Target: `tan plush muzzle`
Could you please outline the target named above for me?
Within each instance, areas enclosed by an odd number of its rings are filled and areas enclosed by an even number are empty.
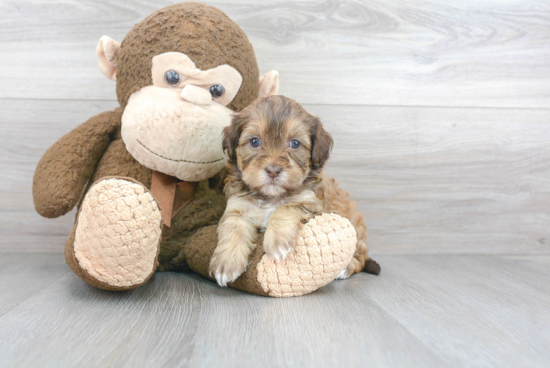
[[[211,177],[220,171],[224,166],[224,155],[222,149],[222,131],[224,127],[230,124],[232,110],[210,100],[208,104],[200,104],[202,96],[195,91],[182,91],[190,94],[189,98],[192,102],[185,100],[181,89],[160,88],[155,86],[148,86],[133,94],[130,99],[122,117],[122,137],[128,150],[137,161],[149,168],[178,178],[185,181],[199,181]]]

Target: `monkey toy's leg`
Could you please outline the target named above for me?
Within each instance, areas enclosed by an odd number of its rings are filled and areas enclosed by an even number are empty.
[[[325,213],[315,217],[304,224],[294,249],[290,252],[285,260],[275,261],[269,258],[265,253],[261,245],[257,246],[250,257],[247,270],[234,282],[228,284],[228,286],[247,292],[266,296],[279,297],[287,297],[304,295],[312,292],[334,280],[341,270],[348,265],[353,256],[357,241],[355,229],[348,220],[336,214]],[[216,226],[209,226],[201,229],[189,239],[184,249],[186,262],[191,269],[206,277],[212,278],[208,273],[209,263],[217,243],[217,237]],[[261,244],[260,238],[257,244]]]
[[[100,180],[91,186],[83,201],[74,227],[65,245],[65,254],[67,263],[76,274],[93,286],[107,290],[126,290],[142,285],[151,277],[157,266],[162,223],[160,209],[148,189],[140,183],[129,178],[109,177]]]

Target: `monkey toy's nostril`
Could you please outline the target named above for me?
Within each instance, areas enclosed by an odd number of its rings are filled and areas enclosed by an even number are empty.
[[[280,166],[267,166],[265,169],[265,170],[271,178],[275,178],[276,177],[281,173],[282,169],[282,167]]]

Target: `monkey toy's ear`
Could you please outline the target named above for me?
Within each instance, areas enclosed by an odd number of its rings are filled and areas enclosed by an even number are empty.
[[[276,70],[272,70],[259,78],[259,97],[265,97],[275,95],[277,94],[279,87],[279,74]]]
[[[102,36],[100,39],[96,48],[96,52],[98,59],[98,64],[100,69],[105,76],[110,79],[114,81],[116,80],[117,60],[119,56],[120,52],[120,44],[114,40],[107,36]]]

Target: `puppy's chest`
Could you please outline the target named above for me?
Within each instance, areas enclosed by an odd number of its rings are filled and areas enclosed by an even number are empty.
[[[256,216],[255,220],[260,232],[265,232],[271,217],[277,208],[289,204],[294,205],[299,204],[305,208],[312,212],[321,212],[322,206],[322,202],[318,200],[313,192],[309,190],[306,190],[296,195],[282,199],[277,202],[267,202],[260,201],[256,202],[256,211],[253,212]]]
[[[275,204],[264,205],[260,207],[259,208],[259,216],[258,221],[260,225],[259,228],[259,232],[265,232],[266,229],[268,225],[270,219],[274,211],[280,206],[284,204],[285,203],[277,203]]]

